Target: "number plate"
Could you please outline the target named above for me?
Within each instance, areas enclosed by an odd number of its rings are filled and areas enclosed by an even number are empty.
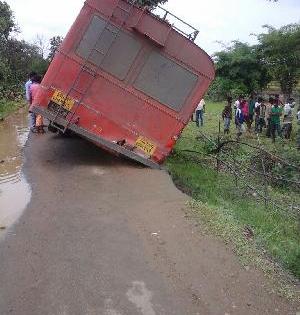
[[[136,141],[135,146],[146,153],[147,155],[152,156],[154,153],[156,149],[156,147],[152,142],[147,139],[143,137],[139,137]]]
[[[65,109],[69,111],[71,111],[75,103],[75,100],[68,96],[67,96],[62,92],[58,90],[55,90],[54,94],[52,96],[51,101],[52,101],[57,104],[62,106]]]

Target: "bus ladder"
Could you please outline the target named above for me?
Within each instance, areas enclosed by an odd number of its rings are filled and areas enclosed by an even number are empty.
[[[74,117],[79,107],[86,95],[89,91],[97,75],[98,70],[100,69],[105,58],[110,51],[111,48],[118,38],[120,34],[122,26],[124,25],[130,16],[131,12],[136,4],[137,0],[131,1],[129,8],[125,8],[120,5],[124,0],[119,0],[110,17],[106,22],[104,27],[96,41],[94,45],[76,77],[71,87],[66,95],[65,94],[64,100],[60,105],[54,119],[50,122],[50,126],[54,127],[63,133],[65,133]],[[59,127],[56,123],[68,98],[72,92],[73,91],[80,95],[79,99],[76,101],[75,110],[73,110],[65,126]],[[101,40],[103,35],[106,30],[109,30],[113,35],[113,39],[107,49],[106,53],[96,48],[98,44]],[[111,21],[115,14],[119,10],[124,12],[125,17],[122,21],[121,26],[116,26],[117,31],[112,31],[109,27]],[[89,66],[90,61],[89,61],[94,52],[102,55],[103,57],[99,65],[97,65],[96,70],[92,70]],[[77,86],[79,84],[81,76],[86,73],[94,78],[89,80],[87,85],[83,91],[78,89]]]

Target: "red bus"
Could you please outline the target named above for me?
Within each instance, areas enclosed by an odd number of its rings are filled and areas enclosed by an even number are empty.
[[[131,1],[119,0],[87,0],[55,56],[43,80],[33,111],[50,120],[49,129],[56,129],[63,133],[69,130],[109,151],[126,156],[153,168],[159,168],[172,149],[195,109],[214,78],[215,72],[213,62],[209,56],[193,42],[199,34],[197,30],[169,12],[159,7],[153,11],[139,7]]]

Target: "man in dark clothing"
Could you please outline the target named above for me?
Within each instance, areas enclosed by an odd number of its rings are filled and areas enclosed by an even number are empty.
[[[280,116],[282,115],[282,109],[283,108],[279,107],[278,103],[275,103],[271,110],[271,133],[273,142],[275,142],[276,134],[276,130],[278,134],[278,136],[282,136],[281,135]]]
[[[272,108],[274,104],[274,99],[271,97],[270,97],[268,102],[264,105],[266,105],[265,120],[267,127],[266,135],[269,139],[271,136],[271,114]]]
[[[224,122],[224,134],[229,134],[231,119],[232,121],[232,97],[228,97],[227,99],[227,103],[222,113],[222,117]]]

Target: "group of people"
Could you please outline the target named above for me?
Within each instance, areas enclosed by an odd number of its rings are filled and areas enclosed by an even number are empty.
[[[31,72],[28,77],[28,81],[25,83],[25,87],[26,99],[29,105],[29,115],[30,119],[29,123],[31,132],[36,133],[45,133],[43,119],[41,115],[37,115],[33,112],[32,111],[32,107],[37,96],[38,91],[40,83],[41,83],[41,76],[39,75],[35,72]]]
[[[275,143],[276,135],[281,136],[287,139],[290,139],[292,130],[294,116],[295,104],[294,99],[290,98],[285,105],[280,101],[279,96],[271,97],[266,101],[261,97],[256,98],[253,94],[248,100],[241,95],[234,103],[232,97],[228,97],[226,105],[222,113],[222,117],[224,121],[224,133],[228,135],[233,117],[236,127],[238,140],[245,131],[251,132],[253,123],[254,123],[255,133],[262,133],[264,128],[266,129],[266,136],[271,138]],[[300,125],[300,107],[296,114],[299,123]]]

